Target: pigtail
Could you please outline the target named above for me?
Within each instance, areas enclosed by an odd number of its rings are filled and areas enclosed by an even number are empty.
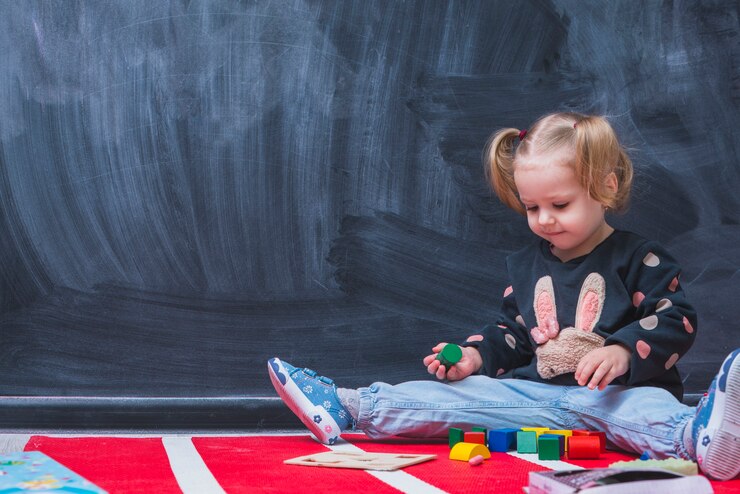
[[[580,179],[582,185],[594,199],[604,204],[614,211],[623,211],[627,207],[632,180],[632,164],[627,154],[619,143],[614,130],[605,118],[600,116],[583,116],[574,123],[575,139],[575,173]],[[614,173],[617,179],[617,188],[616,193],[603,185],[610,173]]]
[[[525,210],[518,198],[514,181],[513,168],[516,141],[520,138],[522,131],[512,128],[506,128],[498,131],[489,139],[484,152],[484,163],[486,176],[494,191],[503,204],[521,214],[525,214]]]

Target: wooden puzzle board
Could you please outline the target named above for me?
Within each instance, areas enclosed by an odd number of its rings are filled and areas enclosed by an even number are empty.
[[[287,464],[336,468],[345,468],[390,471],[431,460],[436,458],[436,454],[402,454],[355,452],[325,452],[298,457],[283,461]]]

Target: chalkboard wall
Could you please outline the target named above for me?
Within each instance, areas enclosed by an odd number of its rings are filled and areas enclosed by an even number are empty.
[[[135,423],[151,409],[168,415],[160,423],[176,424],[189,410],[197,417],[190,425],[265,426],[291,422],[266,377],[266,359],[275,355],[326,374],[345,386],[428,378],[420,361],[437,341],[459,341],[495,317],[505,282],[504,256],[533,239],[524,220],[496,201],[483,179],[481,153],[488,135],[500,126],[525,127],[543,113],[562,109],[607,114],[632,154],[637,173],[631,211],[612,223],[665,243],[684,266],[682,282],[701,315],[696,346],[679,364],[689,394],[703,392],[725,354],[740,344],[740,226],[740,138],[740,35],[736,2],[432,1],[109,1],[2,1],[0,15],[0,426]]]

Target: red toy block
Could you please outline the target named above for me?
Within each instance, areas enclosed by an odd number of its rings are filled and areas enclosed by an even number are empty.
[[[606,451],[606,437],[605,432],[601,431],[589,431],[588,435],[591,436],[595,436],[599,437],[600,445],[600,449],[601,453],[605,453]]]
[[[598,435],[587,435],[585,436],[572,436],[567,438],[568,444],[568,459],[596,459],[600,457],[601,451],[600,439]]]
[[[464,442],[468,443],[472,443],[486,445],[486,434],[483,432],[464,432]]]

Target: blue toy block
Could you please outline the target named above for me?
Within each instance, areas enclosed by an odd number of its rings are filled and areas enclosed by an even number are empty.
[[[502,429],[496,429],[489,431],[488,435],[489,451],[504,452],[516,449],[516,438],[518,429],[508,428],[504,428]]]

